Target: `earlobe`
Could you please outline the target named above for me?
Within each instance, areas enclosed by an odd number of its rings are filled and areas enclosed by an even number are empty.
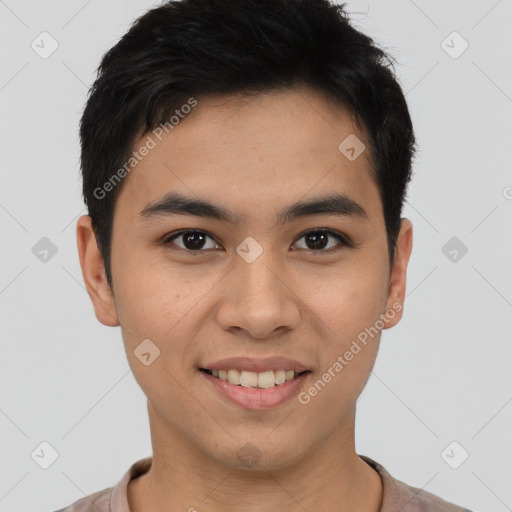
[[[402,317],[405,298],[407,271],[409,261],[412,250],[413,238],[413,227],[411,222],[404,217],[401,222],[401,226],[397,241],[394,261],[390,276],[385,312],[387,318],[384,329],[392,327],[398,323]],[[391,315],[386,313],[391,311]]]
[[[77,245],[82,273],[87,292],[93,304],[97,319],[103,324],[107,326],[118,326],[119,322],[115,302],[106,277],[103,258],[98,248],[94,231],[91,222],[91,217],[84,215],[78,219],[76,232],[77,240]]]

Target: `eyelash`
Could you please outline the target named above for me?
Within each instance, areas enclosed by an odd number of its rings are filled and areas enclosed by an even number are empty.
[[[326,234],[335,238],[342,244],[339,246],[333,247],[329,249],[320,249],[316,250],[310,249],[298,249],[304,251],[308,251],[314,253],[327,253],[329,254],[338,250],[344,246],[348,247],[352,247],[353,245],[350,239],[346,236],[334,230],[323,228],[314,228],[316,229],[311,229],[304,232],[299,235],[296,240],[299,240],[311,233]],[[174,240],[187,233],[200,233],[210,238],[218,244],[214,237],[207,232],[199,229],[186,229],[163,236],[162,245],[169,245]],[[210,249],[193,251],[188,249],[177,246],[177,249],[194,255],[209,251]]]

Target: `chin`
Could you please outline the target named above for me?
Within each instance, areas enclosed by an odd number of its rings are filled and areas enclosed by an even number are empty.
[[[303,444],[295,441],[289,446],[283,446],[283,443],[276,439],[271,443],[264,433],[260,440],[241,440],[236,443],[237,448],[233,452],[233,442],[222,451],[218,449],[210,455],[219,464],[240,471],[260,472],[261,471],[277,471],[286,469],[298,462],[302,459],[304,455],[303,451],[297,453],[297,447]]]

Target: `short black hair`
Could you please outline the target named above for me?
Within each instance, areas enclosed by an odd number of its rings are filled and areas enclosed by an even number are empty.
[[[416,148],[413,128],[405,98],[394,72],[393,59],[368,36],[355,29],[350,23],[345,3],[337,5],[325,0],[169,0],[145,13],[133,23],[128,31],[102,58],[80,122],[81,166],[84,199],[104,262],[108,283],[112,289],[110,258],[114,205],[123,183],[105,188],[115,175],[131,157],[135,141],[165,122],[182,105],[208,96],[243,93],[252,94],[302,87],[311,88],[347,107],[364,135],[373,177],[379,189],[387,235],[389,260],[392,264],[401,222],[401,214]]]

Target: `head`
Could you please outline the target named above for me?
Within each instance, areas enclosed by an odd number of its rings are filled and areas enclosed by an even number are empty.
[[[139,18],[124,37],[103,57],[80,124],[83,195],[89,213],[78,221],[77,236],[83,276],[98,319],[105,325],[121,325],[126,352],[135,377],[146,394],[154,421],[180,435],[201,453],[236,466],[236,452],[250,440],[261,452],[261,465],[279,467],[299,459],[341,427],[351,416],[374,363],[382,329],[395,325],[401,317],[407,265],[412,245],[412,226],[401,216],[416,143],[407,106],[388,55],[368,37],[352,27],[343,8],[322,0],[185,0],[167,2]],[[226,402],[205,384],[201,369],[223,357],[279,355],[298,360],[308,366],[310,386],[322,379],[325,386],[275,408],[256,413]],[[147,367],[137,356],[137,349],[146,338],[160,355]],[[269,435],[270,428],[294,409],[293,418]],[[353,355],[341,370],[332,367],[349,350]]]

